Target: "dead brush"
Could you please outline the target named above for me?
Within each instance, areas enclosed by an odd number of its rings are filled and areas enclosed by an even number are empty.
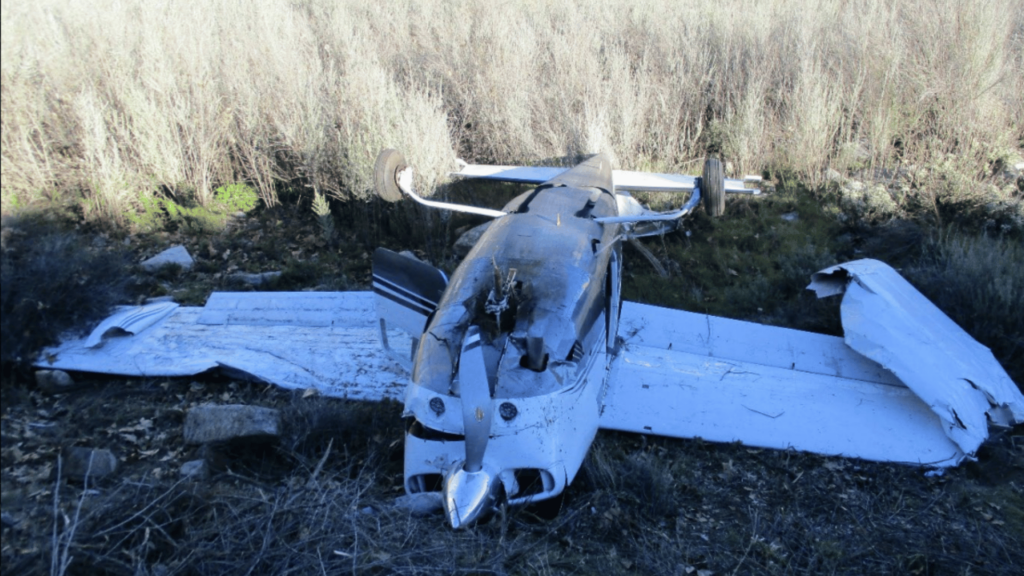
[[[98,237],[63,230],[60,225],[29,217],[3,219],[3,249],[0,257],[2,292],[0,299],[0,318],[2,349],[0,356],[6,370],[27,364],[43,346],[54,343],[59,335],[68,330],[83,329],[91,322],[108,314],[112,307],[127,300],[131,287],[126,255],[115,247],[100,247],[92,245]]]
[[[276,469],[257,474],[257,468],[229,461],[227,471],[202,482],[148,474],[153,463],[127,461],[124,474],[93,488],[59,482],[58,562],[66,554],[65,574],[113,575],[362,574],[520,574],[524,573],[681,574],[791,574],[938,573],[1007,574],[1024,559],[1009,525],[1021,505],[1012,488],[1015,453],[1012,449],[992,453],[985,465],[989,471],[1004,471],[998,492],[988,490],[965,469],[950,470],[943,477],[926,477],[916,468],[738,446],[600,433],[584,470],[587,478],[570,486],[560,514],[546,521],[526,508],[513,509],[463,531],[446,529],[441,515],[417,517],[393,505],[401,490],[401,446],[392,406],[359,405],[320,398],[284,399],[294,425],[320,431],[305,441],[280,443]],[[44,523],[22,522],[17,529],[4,527],[3,566],[24,573],[47,573],[53,557],[39,552],[19,555],[19,550],[52,550],[53,496],[39,503]],[[165,396],[133,395],[140,412],[156,411],[175,401],[173,391]],[[68,397],[61,401],[76,410],[84,398]]]
[[[188,192],[205,206],[216,186],[237,181],[254,182],[267,206],[275,205],[278,186],[298,184],[339,199],[366,198],[376,152],[387,147],[401,148],[417,169],[419,190],[430,195],[458,155],[506,164],[606,151],[624,168],[661,171],[692,169],[709,150],[719,152],[743,174],[783,165],[814,181],[830,166],[842,173],[914,165],[921,169],[947,153],[964,159],[960,170],[976,181],[992,154],[1021,149],[1024,44],[1019,39],[1024,10],[1016,0],[972,1],[937,9],[930,0],[842,3],[822,9],[803,0],[692,2],[603,3],[582,11],[570,0],[505,5],[497,11],[484,0],[399,2],[377,7],[317,0],[301,3],[273,0],[256,8],[222,0],[163,9],[139,0],[121,3],[92,0],[80,2],[4,3],[2,96],[3,211],[62,197],[101,217],[122,222],[148,188]]]

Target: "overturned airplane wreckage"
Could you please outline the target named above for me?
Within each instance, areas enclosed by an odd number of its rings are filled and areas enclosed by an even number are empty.
[[[502,502],[521,504],[559,497],[577,473],[599,428],[725,442],[936,467],[952,466],[971,456],[987,437],[989,424],[1005,426],[1024,421],[1024,398],[987,349],[972,339],[887,265],[873,260],[852,261],[817,273],[809,287],[822,296],[845,293],[841,309],[845,339],[621,301],[621,241],[668,231],[701,203],[713,215],[721,214],[726,193],[759,193],[741,181],[724,179],[719,161],[707,160],[701,178],[613,171],[608,157],[597,155],[571,169],[464,165],[455,176],[538,184],[499,211],[425,200],[412,190],[412,169],[392,149],[379,156],[375,176],[378,193],[391,202],[407,196],[430,207],[475,213],[496,218],[450,278],[428,264],[379,248],[374,255],[373,293],[215,293],[202,309],[163,303],[125,309],[101,324],[88,338],[48,349],[41,366],[128,375],[188,375],[219,367],[290,388],[315,388],[327,395],[369,400],[403,398],[408,423],[405,447],[405,490],[411,494],[435,494],[453,528],[473,522]],[[677,212],[648,211],[628,194],[631,189],[689,192],[689,199]]]

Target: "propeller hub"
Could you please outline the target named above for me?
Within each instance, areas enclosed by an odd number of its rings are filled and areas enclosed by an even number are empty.
[[[477,471],[470,472],[466,470],[464,462],[456,462],[446,476],[443,487],[443,502],[445,513],[452,527],[458,529],[481,519],[494,511],[501,495],[503,485],[496,470],[486,464]]]

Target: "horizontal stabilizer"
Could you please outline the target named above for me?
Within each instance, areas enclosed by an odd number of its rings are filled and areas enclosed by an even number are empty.
[[[618,191],[680,192],[691,192],[697,185],[698,177],[685,175],[653,173],[619,170],[612,170],[613,184]],[[460,178],[471,178],[529,184],[540,184],[550,181],[569,169],[558,167],[535,167],[474,165],[466,164],[459,172],[453,172],[452,176]],[[725,179],[725,191],[731,193],[759,194],[760,189],[746,187],[747,182],[757,182],[761,179],[752,176],[745,179]]]

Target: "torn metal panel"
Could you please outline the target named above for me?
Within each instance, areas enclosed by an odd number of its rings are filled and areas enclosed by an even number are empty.
[[[204,307],[177,307],[165,316],[133,334],[109,335],[97,346],[89,346],[89,339],[70,341],[44,351],[37,365],[41,367],[133,376],[188,376],[216,368],[244,374],[289,389],[316,389],[325,395],[370,400],[401,399],[408,380],[407,373],[386,356],[379,343],[379,330],[371,292],[324,293],[301,292],[297,293],[215,293]],[[140,316],[148,307],[127,309],[103,323],[101,327],[123,314]]]
[[[941,422],[916,395],[876,363],[847,348],[840,338],[625,302],[621,322],[622,348],[612,365],[601,417],[601,428],[685,438],[697,437],[712,441],[740,441],[747,445],[782,449],[791,448],[825,454],[935,466],[956,465],[965,453],[943,433]]]
[[[1024,398],[988,349],[973,339],[888,265],[876,260],[864,259],[831,267],[815,274],[809,287],[822,297],[846,292],[840,305],[846,344],[892,372],[921,398],[940,419],[946,434],[967,454],[973,454],[987,437],[989,423],[1005,426],[1024,421]]]
[[[94,348],[98,346],[107,338],[138,334],[170,315],[179,305],[172,302],[161,302],[141,306],[124,307],[98,325],[87,338],[85,344],[89,348]]]

